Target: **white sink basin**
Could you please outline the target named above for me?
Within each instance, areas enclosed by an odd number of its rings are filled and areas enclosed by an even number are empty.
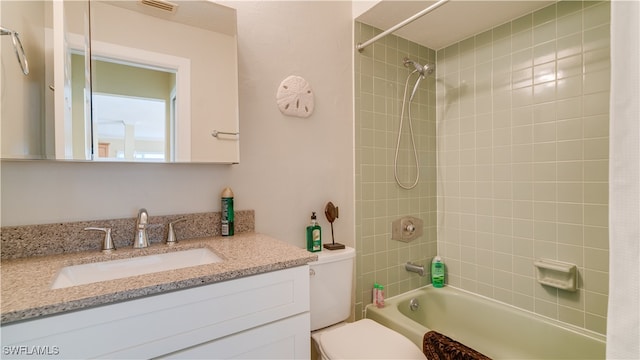
[[[56,277],[52,285],[52,289],[62,288],[134,276],[201,265],[217,263],[224,260],[213,252],[205,248],[194,249],[153,255],[142,256],[131,258],[63,267]]]

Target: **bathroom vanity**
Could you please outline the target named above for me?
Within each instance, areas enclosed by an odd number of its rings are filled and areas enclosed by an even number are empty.
[[[2,261],[2,334],[3,358],[32,358],[36,353],[38,358],[303,358],[309,357],[309,272],[307,263],[316,259],[316,255],[261,234],[247,233],[229,237],[202,238],[182,241],[172,248],[159,243],[147,249],[118,249],[114,255],[90,252]],[[196,248],[207,248],[224,260],[215,263],[56,289],[51,289],[51,283],[62,267],[147,254],[190,250]]]

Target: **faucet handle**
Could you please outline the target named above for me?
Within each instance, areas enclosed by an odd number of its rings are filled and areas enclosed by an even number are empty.
[[[105,236],[103,242],[102,248],[101,252],[108,253],[116,249],[111,236],[111,228],[86,227],[88,228],[84,228],[84,230],[102,231],[105,232]]]
[[[166,243],[168,245],[173,245],[177,243],[177,237],[175,234],[174,228],[174,224],[187,220],[187,218],[180,218],[169,223],[169,229],[167,238]]]

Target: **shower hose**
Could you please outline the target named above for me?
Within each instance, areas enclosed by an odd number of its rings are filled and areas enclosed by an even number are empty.
[[[409,74],[405,83],[401,114],[394,159],[394,176],[397,184],[402,188],[408,190],[413,189],[418,183],[420,175],[419,167],[419,163],[412,125],[411,110],[412,95],[407,104],[407,91],[409,82],[411,75],[417,72],[417,70],[415,70]],[[401,182],[398,176],[398,156],[403,126],[405,109],[405,103],[408,114],[408,120],[410,135],[413,151],[415,161],[416,173],[415,179],[411,185],[406,185]],[[417,89],[417,85],[413,90]],[[419,74],[418,77],[423,76]],[[421,80],[419,77],[417,81]]]

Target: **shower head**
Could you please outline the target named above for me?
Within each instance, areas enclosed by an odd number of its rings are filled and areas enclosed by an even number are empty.
[[[423,72],[423,67],[418,63],[414,61],[407,58],[403,58],[404,66],[410,68],[412,65],[415,69],[415,70],[421,73]]]
[[[423,72],[428,75],[432,74],[435,70],[435,64],[425,64],[423,68]]]
[[[416,69],[414,71],[418,72],[422,77],[432,74],[435,69],[435,65],[433,64],[427,64],[423,66],[416,62],[406,57],[403,60],[404,66],[408,68],[412,66]]]

